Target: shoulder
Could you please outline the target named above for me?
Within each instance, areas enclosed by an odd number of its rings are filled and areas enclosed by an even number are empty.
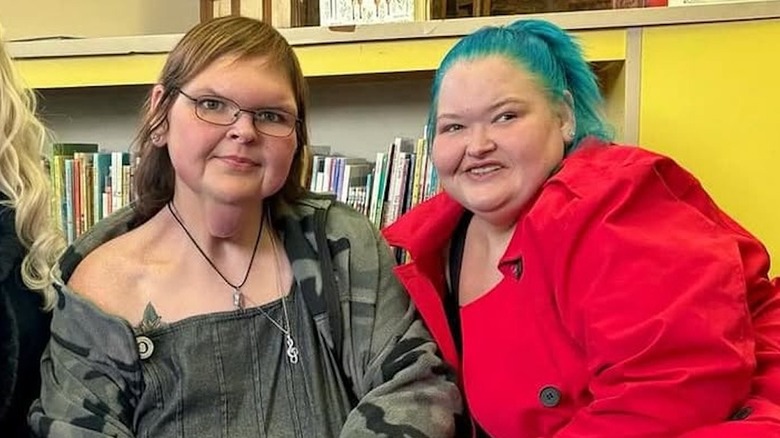
[[[648,226],[659,226],[649,219],[662,214],[696,213],[695,210],[715,211],[714,204],[696,178],[670,158],[638,147],[598,143],[589,143],[567,157],[557,172],[547,181],[526,218],[538,231],[560,238],[562,231],[579,235],[602,228],[606,221],[637,221]]]
[[[91,290],[105,288],[120,281],[124,277],[126,272],[132,269],[132,263],[136,239],[128,235],[122,235],[104,243],[83,256],[68,279],[68,283],[82,295],[91,295]]]
[[[137,275],[137,260],[132,256],[136,253],[134,240],[131,236],[123,235],[103,244],[85,256],[75,268],[67,283],[68,287],[74,292],[89,300],[106,312],[124,316],[121,303],[132,288],[133,280]]]
[[[672,167],[682,170],[671,158],[647,150],[640,147],[611,144],[598,143],[587,145],[583,148],[574,152],[564,160],[560,172],[551,179],[562,182],[581,193],[598,192],[616,181],[635,180],[650,177],[657,174],[657,170]]]
[[[329,210],[327,218],[327,227],[329,231],[335,234],[342,234],[346,236],[353,236],[357,238],[376,238],[378,233],[375,226],[365,215],[346,205],[340,202],[335,202]]]
[[[311,194],[290,205],[291,210],[305,236],[315,248],[319,247],[322,238],[327,240],[331,256],[337,265],[348,265],[368,270],[375,269],[380,264],[380,259],[389,249],[378,230],[366,216],[346,204],[334,200],[332,196]]]
[[[316,228],[318,224],[324,225],[328,239],[333,240],[345,237],[352,238],[364,238],[376,240],[378,231],[366,216],[353,208],[339,201],[336,201],[332,195],[309,193],[285,207],[285,216],[292,216],[303,225],[304,232],[317,231],[308,228]]]
[[[609,201],[619,202],[639,196],[650,202],[667,196],[682,197],[691,190],[703,191],[699,181],[671,158],[639,147],[599,143],[591,143],[573,153],[564,160],[558,172],[550,178],[545,187],[545,196],[556,198],[553,194],[558,192],[559,202],[575,205],[603,205]]]
[[[641,236],[664,236],[646,245],[660,247],[669,254],[673,252],[665,242],[686,242],[685,246],[689,251],[694,245],[704,246],[714,240],[731,242],[736,236],[751,237],[721,210],[695,177],[671,158],[636,147],[611,145],[592,149],[584,149],[567,158],[568,169],[564,168],[554,177],[559,187],[549,189],[548,199],[563,199],[559,202],[547,202],[540,217],[562,236],[567,236],[573,241],[583,242],[589,236],[603,249],[608,242],[623,244],[633,240],[637,245]],[[558,214],[554,221],[549,218]]]
[[[141,302],[137,287],[144,272],[144,258],[150,242],[150,228],[154,227],[148,222],[133,229],[125,228],[117,230],[127,225],[115,223],[118,218],[111,217],[106,224],[102,224],[102,229],[95,230],[72,245],[63,258],[63,278],[71,291],[90,301],[105,312],[123,317],[129,320],[135,320],[146,304]]]

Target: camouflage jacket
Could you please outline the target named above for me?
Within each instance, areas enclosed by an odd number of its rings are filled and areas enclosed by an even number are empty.
[[[331,400],[347,400],[348,407],[343,416],[330,416],[316,429],[315,436],[334,436],[334,430],[343,437],[445,437],[454,435],[454,419],[461,411],[461,399],[451,373],[436,354],[436,347],[405,292],[392,274],[393,259],[388,248],[375,229],[364,216],[328,198],[312,195],[293,204],[279,203],[272,213],[274,225],[280,234],[292,266],[296,285],[311,310],[314,330],[330,361],[342,377],[346,394],[330,394]],[[117,318],[102,312],[65,286],[61,288],[52,323],[52,338],[42,361],[43,385],[40,398],[31,408],[29,420],[35,435],[45,437],[124,437],[147,436],[137,428],[150,407],[143,407],[145,370],[129,325],[116,324]],[[127,231],[134,215],[131,206],[104,220],[70,247],[61,263],[63,283],[67,281],[77,265],[88,253],[103,243]],[[245,436],[222,425],[214,425],[197,432],[178,432],[154,437],[177,436]],[[291,427],[260,431],[263,436],[314,436]],[[335,298],[340,305],[340,312],[327,312],[328,300]],[[181,404],[186,406],[193,401],[183,394]],[[186,407],[177,416],[187,415]],[[287,391],[283,385],[274,391]]]

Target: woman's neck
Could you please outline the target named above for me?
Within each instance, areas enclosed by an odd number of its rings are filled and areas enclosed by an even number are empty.
[[[470,223],[468,233],[479,241],[484,243],[485,247],[490,254],[498,254],[500,255],[504,253],[514,233],[517,224],[516,220],[510,223],[496,223],[488,221],[475,214]]]
[[[193,237],[203,249],[208,251],[216,246],[236,246],[242,248],[251,248],[255,243],[262,221],[264,206],[262,201],[240,204],[228,204],[209,201],[187,199],[183,196],[174,196],[171,205],[175,213]]]

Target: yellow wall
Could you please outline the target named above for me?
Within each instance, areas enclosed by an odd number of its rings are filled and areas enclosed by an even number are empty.
[[[777,79],[780,71],[780,20],[646,28],[643,33],[641,84],[640,144],[647,148],[665,153],[675,158],[699,178],[720,206],[764,242],[773,257],[773,274],[780,274],[780,164],[777,150],[780,145],[780,84]]]
[[[176,33],[182,33],[199,21],[199,2],[192,0],[0,0],[0,21],[6,29],[6,39],[12,40],[38,37],[67,36],[92,37]]]

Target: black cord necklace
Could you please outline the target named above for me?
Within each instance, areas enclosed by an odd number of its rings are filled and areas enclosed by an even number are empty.
[[[233,289],[233,306],[237,309],[244,309],[244,298],[241,289],[245,284],[249,276],[261,237],[264,225],[265,215],[261,215],[261,222],[252,254],[243,279],[240,284],[236,285],[232,283],[223,275],[212,261],[198,244],[181,219],[179,218],[177,210],[173,204],[173,201],[169,201],[167,204],[168,209],[173,217],[185,233],[196,248],[213,269],[222,279],[226,283]]]

